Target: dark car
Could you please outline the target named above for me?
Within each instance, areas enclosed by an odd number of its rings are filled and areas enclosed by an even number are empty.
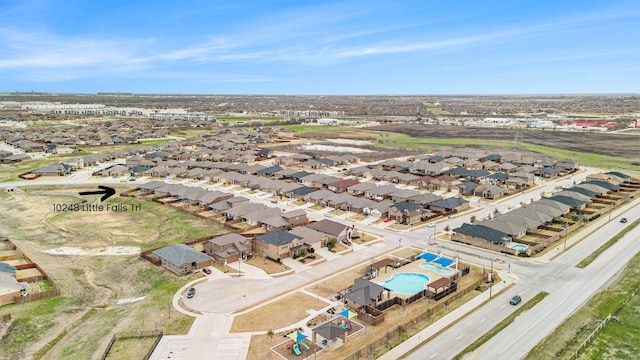
[[[510,301],[511,306],[512,305],[516,305],[520,303],[522,299],[521,298],[519,295],[514,295]]]
[[[203,268],[202,271],[204,273],[207,275],[209,275],[213,272],[208,268]]]
[[[628,221],[626,217],[624,217],[620,219],[620,223],[627,223],[627,221]]]
[[[193,287],[189,289],[186,296],[188,298],[193,298],[195,295],[195,291],[196,293],[195,287],[194,289]]]

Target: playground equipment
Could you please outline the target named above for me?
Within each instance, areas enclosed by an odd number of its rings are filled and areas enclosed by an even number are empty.
[[[289,347],[293,352],[296,355],[301,355],[302,351],[300,348],[300,346],[304,347],[307,350],[311,349],[308,345],[301,341],[308,337],[302,333],[298,330],[295,331],[287,336],[291,339],[289,343]]]
[[[292,347],[293,351],[295,355],[301,355],[302,351],[301,351],[297,342],[295,342]]]

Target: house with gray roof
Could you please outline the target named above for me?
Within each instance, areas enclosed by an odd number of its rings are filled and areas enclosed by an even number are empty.
[[[275,230],[273,231],[259,235],[254,239],[253,243],[254,251],[258,254],[270,257],[273,259],[285,258],[290,256],[305,247],[302,237],[282,230]]]
[[[182,276],[194,271],[197,271],[212,264],[213,259],[208,255],[202,253],[184,244],[175,244],[155,250],[152,253],[155,257],[159,259],[162,266],[168,269],[178,275]]]
[[[504,220],[501,218],[491,220],[483,221],[477,224],[483,226],[488,227],[506,234],[515,239],[521,238],[526,235],[527,228],[524,224],[524,222],[519,221],[513,222],[507,221],[511,218],[505,218]]]
[[[451,197],[440,200],[434,202],[429,205],[429,209],[438,212],[446,213],[450,213],[454,211],[461,211],[465,209],[469,208],[469,201],[462,198],[455,197]]]
[[[350,292],[346,293],[344,297],[347,301],[347,304],[355,308],[366,305],[375,306],[382,298],[383,292],[387,291],[390,292],[390,290],[385,288],[384,287],[369,280],[361,278],[358,278],[350,288]]]
[[[503,245],[512,240],[509,235],[499,230],[479,224],[471,224],[465,223],[453,230],[452,240],[469,244],[482,246],[482,242],[499,245]],[[481,239],[478,244],[477,239]]]

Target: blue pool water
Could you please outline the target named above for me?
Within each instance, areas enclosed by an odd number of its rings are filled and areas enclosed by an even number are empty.
[[[453,270],[446,268],[445,268],[428,263],[424,263],[419,265],[421,268],[430,271],[432,271],[440,275],[449,276],[447,275],[451,275],[455,272]]]
[[[423,290],[424,290],[424,284],[429,282],[430,278],[425,275],[414,273],[402,273],[393,275],[393,277],[388,280],[384,282],[384,287],[392,290],[393,292],[405,294],[415,294]]]
[[[516,244],[511,246],[511,248],[515,250],[526,250],[528,247],[528,245],[520,244]]]

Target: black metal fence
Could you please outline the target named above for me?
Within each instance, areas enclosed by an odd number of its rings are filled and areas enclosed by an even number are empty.
[[[456,301],[460,300],[467,294],[473,291],[485,281],[481,279],[474,284],[462,290],[456,292],[444,302],[436,303],[435,306],[414,317],[402,324],[390,330],[364,347],[359,349],[350,355],[345,357],[345,360],[356,360],[374,358],[378,357],[428,326],[440,318],[439,313],[446,314],[455,308],[448,306]]]

